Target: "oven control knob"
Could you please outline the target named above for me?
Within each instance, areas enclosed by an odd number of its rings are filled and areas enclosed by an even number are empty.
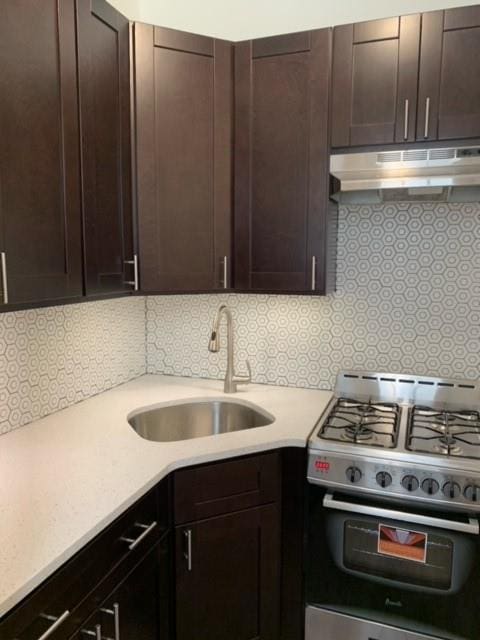
[[[386,488],[389,487],[392,483],[392,477],[388,472],[382,471],[376,474],[376,479],[378,486],[379,484],[382,488]]]
[[[467,485],[464,490],[464,497],[468,500],[473,502],[477,502],[480,501],[480,487],[476,485]]]
[[[442,490],[442,491],[446,498],[454,499],[460,496],[461,492],[461,488],[459,484],[453,481],[449,481],[444,484]]]
[[[417,490],[419,486],[419,482],[417,478],[415,476],[411,475],[407,475],[402,478],[401,485],[402,483],[403,488],[410,492],[416,491]]]
[[[426,478],[422,483],[421,487],[424,492],[429,495],[433,495],[437,493],[439,489],[439,483],[435,480],[432,478]]]
[[[347,469],[346,474],[347,478],[351,483],[355,483],[361,480],[362,474],[361,470],[357,467],[352,466]]]

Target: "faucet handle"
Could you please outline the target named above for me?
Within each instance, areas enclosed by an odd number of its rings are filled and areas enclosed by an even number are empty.
[[[246,365],[248,373],[248,375],[246,376],[241,376],[235,377],[235,382],[238,384],[247,384],[251,383],[252,379],[252,372],[250,363],[248,359],[246,361]]]

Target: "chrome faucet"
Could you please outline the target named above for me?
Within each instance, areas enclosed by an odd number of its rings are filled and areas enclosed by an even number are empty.
[[[224,313],[227,323],[227,367],[224,384],[224,393],[236,393],[238,384],[247,384],[251,382],[251,368],[248,359],[246,362],[248,372],[248,376],[236,376],[234,369],[234,347],[233,324],[233,319],[231,311],[224,303],[218,309],[215,316],[212,328],[210,340],[208,348],[210,352],[218,353],[220,349],[220,341],[219,330],[221,318]]]

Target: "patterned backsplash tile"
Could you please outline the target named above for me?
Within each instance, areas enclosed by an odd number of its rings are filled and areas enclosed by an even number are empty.
[[[340,212],[339,227],[337,294],[327,297],[251,295],[206,295],[138,297],[0,314],[0,434],[148,372],[199,377],[222,378],[226,367],[225,336],[220,354],[210,354],[207,348],[212,319],[220,303],[227,302],[234,312],[237,371],[245,374],[244,359],[250,359],[255,382],[318,388],[332,388],[337,371],[346,368],[477,378],[480,370],[480,205],[398,204],[380,207],[343,207]]]
[[[0,434],[8,431],[145,373],[145,302],[143,298],[126,298],[120,299],[54,307],[0,314]]]
[[[233,310],[235,325],[237,371],[244,374],[244,360],[249,358],[256,382],[319,388],[332,388],[336,373],[345,368],[476,378],[480,370],[480,205],[410,204],[399,203],[381,206],[353,206],[340,208],[339,228],[337,293],[325,298],[258,295],[212,295],[147,297],[147,372],[221,378],[225,369],[225,340],[220,354],[209,354],[207,347],[211,322],[219,304],[226,302]]]

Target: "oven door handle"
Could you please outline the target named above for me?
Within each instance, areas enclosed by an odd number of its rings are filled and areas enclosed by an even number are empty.
[[[411,513],[390,509],[362,504],[356,504],[337,499],[334,496],[332,492],[327,492],[324,497],[322,505],[326,508],[349,512],[357,514],[402,521],[417,524],[455,531],[478,535],[480,531],[478,519],[469,516],[469,522],[464,522],[454,521],[437,517]]]

